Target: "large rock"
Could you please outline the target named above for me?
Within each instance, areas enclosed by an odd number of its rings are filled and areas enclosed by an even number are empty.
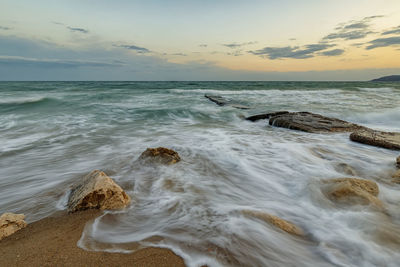
[[[273,225],[290,234],[301,236],[304,236],[304,233],[302,229],[295,225],[291,223],[276,216],[263,212],[251,210],[243,210],[242,213],[243,214],[247,216],[256,218]]]
[[[79,210],[94,209],[121,209],[128,205],[130,201],[130,197],[124,192],[122,188],[103,172],[98,170],[94,170],[82,179],[78,184],[74,186],[69,197],[68,204],[68,212],[74,212]]]
[[[334,118],[326,117],[321,115],[308,112],[293,112],[275,116],[270,118],[269,124],[274,126],[314,133],[339,132],[351,132],[359,129],[365,128],[359,125],[348,122]]]
[[[22,214],[4,213],[4,214],[0,216],[0,240],[4,238],[13,234],[14,233],[27,226],[27,224],[24,220],[25,216]]]
[[[374,146],[376,146],[391,149],[400,150],[400,133],[392,132],[388,132],[369,130],[359,130],[354,132],[350,135],[350,139],[353,141]]]
[[[337,179],[331,179],[323,181],[324,185],[323,191],[329,199],[342,204],[350,204],[348,205],[357,204],[367,205],[371,204],[378,207],[382,207],[383,205],[381,201],[377,197],[379,193],[379,188],[377,184],[373,181],[363,179],[353,178],[339,178]]]
[[[139,160],[154,163],[158,163],[170,165],[168,164],[174,164],[180,161],[181,160],[179,154],[173,150],[167,148],[161,147],[157,147],[159,148],[149,148],[140,155]]]
[[[272,117],[289,113],[288,111],[277,111],[279,112],[265,113],[251,116],[244,118],[247,120],[249,120],[253,122],[256,121],[266,119],[268,119]]]

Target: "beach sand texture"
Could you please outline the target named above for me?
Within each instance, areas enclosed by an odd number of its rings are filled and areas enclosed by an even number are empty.
[[[60,212],[54,215],[28,225],[27,227],[8,237],[0,241],[0,266],[109,266],[158,266],[173,267],[185,266],[184,261],[170,250],[162,248],[145,248],[129,254],[86,251],[78,247],[77,243],[81,236],[84,227],[86,223],[102,213],[97,210],[90,210],[71,214],[64,212]]]

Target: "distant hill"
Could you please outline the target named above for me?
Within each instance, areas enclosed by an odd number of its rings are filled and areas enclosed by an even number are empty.
[[[376,79],[371,80],[374,82],[387,82],[400,81],[400,75],[392,75],[390,76],[386,76]]]

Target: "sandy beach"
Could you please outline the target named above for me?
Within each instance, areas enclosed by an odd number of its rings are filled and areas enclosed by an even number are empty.
[[[185,266],[184,261],[170,250],[161,248],[145,248],[129,254],[98,252],[90,252],[77,247],[77,242],[80,238],[84,227],[87,222],[99,215],[101,212],[97,210],[90,210],[71,214],[64,212],[59,212],[51,216],[30,224],[25,228],[10,236],[0,241],[0,266],[175,266]]]

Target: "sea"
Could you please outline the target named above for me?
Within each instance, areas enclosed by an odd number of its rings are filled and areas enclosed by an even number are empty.
[[[400,152],[356,143],[349,140],[349,133],[314,134],[270,126],[266,120],[254,122],[244,120],[246,116],[275,111],[307,111],[341,119],[379,130],[400,132],[400,83],[375,82],[0,82],[0,214],[4,212],[24,213],[29,224],[65,209],[71,187],[91,171],[99,169],[114,179],[132,198],[131,204],[122,211],[107,211],[87,224],[77,245],[86,250],[130,253],[142,247],[153,246],[169,248],[182,257],[189,266],[400,266],[400,185],[391,182],[391,175],[396,171],[395,162]],[[321,190],[321,181],[342,177],[358,177],[373,180],[380,186],[379,199],[384,203],[384,211],[363,205],[338,205],[327,198]],[[140,164],[137,159],[144,150],[157,147],[167,147],[178,152],[182,160],[178,164],[164,166]],[[254,217],[245,216],[243,210],[265,212],[293,223],[305,231],[305,237],[293,236],[272,225]],[[205,98],[205,94],[217,95],[250,109],[238,109],[231,105],[219,106]]]

